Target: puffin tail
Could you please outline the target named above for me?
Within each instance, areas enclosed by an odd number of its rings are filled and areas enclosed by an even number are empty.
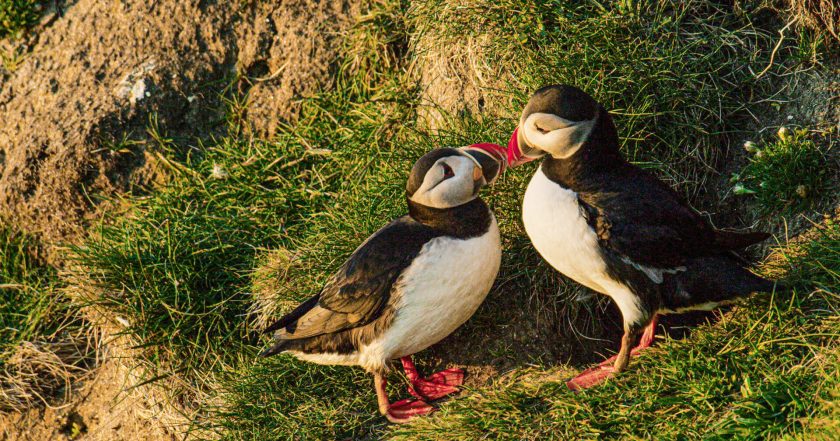
[[[741,261],[734,256],[720,255],[696,259],[686,263],[687,271],[680,274],[680,282],[683,290],[692,297],[692,303],[719,302],[747,296],[752,293],[759,292],[770,292],[781,287],[777,282],[766,279],[755,274],[745,267]]]
[[[775,289],[779,289],[783,287],[780,283],[766,279],[751,272],[746,269],[742,269],[743,273],[737,282],[734,287],[742,296],[757,292],[769,293]]]
[[[742,233],[718,230],[715,233],[714,243],[716,247],[721,250],[736,250],[746,248],[746,247],[763,241],[770,237],[770,233],[760,232],[756,232]]]

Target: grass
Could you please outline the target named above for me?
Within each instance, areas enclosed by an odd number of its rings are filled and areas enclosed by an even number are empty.
[[[41,8],[42,1],[38,0],[0,0],[0,38],[11,36],[15,36],[27,28],[37,23],[41,15]]]
[[[501,77],[493,86],[501,89],[501,100],[510,95],[512,112],[519,112],[532,91],[548,83],[572,83],[587,91],[615,115],[625,154],[635,162],[651,168],[696,200],[716,173],[716,167],[728,154],[729,135],[738,129],[750,99],[748,91],[764,95],[772,83],[755,79],[755,74],[770,63],[767,47],[774,45],[770,32],[751,21],[748,14],[739,15],[706,1],[681,2],[655,1],[620,2],[611,7],[605,3],[552,1],[524,2],[516,0],[472,1],[457,5],[442,1],[430,0],[415,3],[412,20],[420,39],[426,34],[432,42],[423,45],[423,50],[439,51],[441,47],[461,44],[472,37],[478,42],[468,49],[477,66],[486,66],[476,73]]]
[[[758,210],[764,214],[780,213],[787,214],[801,212],[814,206],[822,196],[832,191],[838,171],[838,165],[835,159],[829,156],[831,141],[826,142],[827,147],[822,147],[810,139],[807,129],[798,129],[792,130],[784,127],[779,130],[776,138],[761,144],[750,142],[745,145],[751,155],[748,163],[742,171],[732,176],[731,181],[735,182],[733,193],[740,195],[752,195],[757,203]]]
[[[681,341],[667,340],[634,361],[631,370],[602,386],[575,395],[550,370],[534,372],[469,393],[465,398],[446,403],[437,417],[419,420],[407,426],[391,426],[386,437],[396,439],[431,439],[464,440],[491,437],[495,439],[741,439],[830,439],[839,427],[836,405],[840,355],[837,344],[840,340],[840,225],[833,221],[819,229],[816,239],[780,252],[780,264],[791,268],[786,280],[793,289],[751,298],[732,312],[720,316],[720,321],[694,329],[690,338]]]
[[[32,238],[16,231],[8,225],[0,224],[0,367],[12,350],[21,342],[31,340],[37,336],[54,332],[58,328],[54,318],[60,314],[60,305],[52,301],[50,295],[56,282],[55,272],[38,262],[37,255],[38,244]]]
[[[55,393],[63,388],[68,394],[71,379],[80,374],[90,361],[91,350],[88,339],[87,329],[60,290],[62,284],[59,280],[54,269],[45,265],[39,258],[40,247],[36,240],[6,224],[0,224],[0,412],[26,409],[37,403],[50,403]]]
[[[752,24],[746,16],[717,9],[712,2],[627,2],[611,7],[592,2],[475,1],[458,8],[436,1],[413,3],[387,0],[372,2],[345,39],[342,58],[336,62],[333,86],[303,101],[299,120],[269,140],[250,138],[241,118],[247,98],[227,89],[229,135],[196,145],[173,142],[157,124],[150,124],[147,148],[168,171],[168,181],[145,196],[130,198],[130,210],[104,224],[75,253],[79,279],[89,281],[90,305],[112,319],[135,344],[148,383],[175,375],[181,380],[174,395],[190,396],[197,390],[212,396],[211,404],[182,401],[187,406],[205,406],[199,426],[224,439],[356,438],[418,434],[431,437],[472,436],[486,423],[486,430],[573,430],[560,424],[576,415],[570,405],[556,408],[556,396],[573,403],[556,383],[530,387],[521,382],[484,391],[448,405],[440,418],[393,430],[376,416],[370,378],[355,369],[313,366],[285,356],[255,362],[254,355],[264,345],[257,335],[260,326],[315,292],[358,244],[387,221],[404,213],[404,182],[412,161],[431,148],[506,139],[516,121],[465,114],[446,115],[440,131],[428,132],[417,116],[422,106],[410,63],[418,56],[410,42],[434,36],[438,45],[456,45],[458,38],[493,29],[490,40],[477,52],[483,63],[506,67],[497,93],[508,98],[512,115],[523,105],[528,92],[545,83],[563,81],[577,83],[614,110],[626,152],[634,161],[651,168],[699,201],[704,184],[715,177],[729,135],[741,129],[746,97],[770,87],[775,64],[761,82],[752,75],[768,65],[772,31]],[[498,357],[519,364],[567,358],[552,351],[584,352],[574,336],[582,330],[597,337],[603,316],[589,314],[590,304],[567,301],[577,290],[544,264],[529,245],[519,225],[519,196],[532,167],[505,177],[487,196],[500,218],[506,253],[499,282],[487,302],[460,336],[467,345],[478,345],[489,335],[499,334]],[[679,343],[664,345],[683,357],[681,368],[698,368],[698,375],[721,374],[721,365],[702,354],[735,337],[718,325],[698,332],[697,352],[686,352]],[[527,354],[518,341],[506,337],[501,315],[516,307],[550,322],[536,340],[547,341]],[[659,408],[640,392],[606,396],[583,406],[580,415],[598,415],[594,403]],[[653,416],[644,425],[618,424],[586,428],[614,434],[624,430],[653,431]],[[796,407],[778,423],[759,421],[771,431],[803,413]],[[786,345],[770,345],[755,349],[760,356],[777,350],[787,361]],[[733,373],[747,360],[740,349],[730,354]],[[731,394],[731,385],[722,381],[708,396]],[[804,294],[791,304],[808,309],[811,301]],[[645,357],[636,369],[653,369]],[[504,419],[507,408],[522,420]],[[498,424],[478,414],[499,415]],[[726,401],[710,397],[713,406]]]

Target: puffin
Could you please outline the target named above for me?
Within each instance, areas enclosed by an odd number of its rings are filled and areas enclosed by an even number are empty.
[[[428,402],[456,392],[463,382],[464,370],[451,368],[423,378],[412,361],[412,355],[436,343],[454,331],[471,317],[490,291],[500,267],[501,247],[498,225],[493,212],[479,196],[479,191],[496,180],[506,165],[506,150],[500,146],[488,143],[459,148],[440,148],[429,152],[414,163],[406,186],[407,214],[392,221],[367,238],[329,279],[318,293],[266,328],[264,333],[274,332],[272,345],[259,355],[265,357],[284,352],[303,360],[320,364],[359,366],[373,375],[379,411],[391,422],[401,423],[434,410]],[[410,385],[407,391],[414,397],[391,403],[386,392],[386,376],[391,360],[400,360]]]
[[[527,187],[523,200],[522,217],[525,230],[536,250],[556,270],[590,289],[611,297],[622,314],[624,331],[619,353],[567,382],[569,388],[576,391],[596,385],[626,369],[631,356],[650,346],[654,339],[658,315],[696,310],[709,310],[755,292],[771,292],[776,284],[750,272],[745,261],[734,252],[770,237],[764,232],[735,232],[716,229],[685,202],[673,189],[649,172],[630,163],[620,154],[617,130],[608,111],[587,93],[572,85],[549,85],[538,90],[532,95],[508,144],[509,166],[514,167],[539,158],[544,158]]]

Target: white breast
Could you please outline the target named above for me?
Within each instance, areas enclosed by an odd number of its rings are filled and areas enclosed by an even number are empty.
[[[526,191],[523,204],[523,220],[526,231],[538,252],[556,269],[568,277],[594,290],[605,293],[606,289],[602,282],[606,275],[606,264],[600,254],[597,236],[588,224],[581,211],[576,193],[564,188],[548,179],[540,168],[532,179]]]
[[[566,276],[589,288],[612,297],[621,311],[626,322],[633,322],[642,314],[639,307],[638,299],[627,286],[608,275],[607,266],[601,255],[597,236],[584,217],[576,193],[557,184],[547,178],[540,168],[530,182],[525,194],[523,205],[523,220],[526,231],[536,249],[549,264]]]
[[[386,361],[419,352],[446,337],[470,318],[488,294],[498,273],[501,260],[501,244],[496,219],[492,216],[489,231],[481,236],[465,240],[442,237],[436,238],[427,243],[403,275],[401,281],[401,301],[391,327],[379,338],[361,350],[359,364],[369,369],[380,365]]]

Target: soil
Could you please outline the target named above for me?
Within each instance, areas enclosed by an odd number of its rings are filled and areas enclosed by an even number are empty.
[[[168,431],[156,418],[155,411],[147,406],[143,397],[136,393],[126,392],[127,385],[125,369],[116,358],[107,361],[89,375],[90,379],[82,384],[69,401],[58,407],[35,408],[23,413],[0,414],[0,440],[7,441],[76,440],[95,441],[174,441],[179,438]]]
[[[0,199],[0,217],[40,237],[47,246],[50,263],[61,262],[63,256],[54,245],[78,240],[88,226],[109,209],[108,196],[142,187],[153,179],[147,146],[150,115],[155,115],[160,128],[170,138],[187,143],[214,135],[224,128],[220,93],[240,72],[245,78],[236,91],[250,94],[250,114],[245,116],[257,133],[271,135],[279,120],[294,121],[298,100],[327,84],[337,51],[335,40],[352,22],[358,8],[355,3],[302,0],[250,3],[181,2],[172,0],[133,0],[106,4],[92,0],[64,1],[43,20],[44,25],[24,41],[0,42],[2,53],[23,52],[22,59],[11,71],[0,69]],[[120,143],[125,138],[136,142]]]
[[[428,23],[421,18],[417,24],[418,28],[412,38],[409,47],[417,58],[412,65],[412,74],[419,81],[421,102],[419,113],[420,124],[433,131],[445,126],[446,115],[456,115],[469,114],[492,118],[512,118],[517,117],[509,110],[517,107],[511,100],[511,95],[508,90],[513,79],[506,66],[512,65],[514,60],[496,60],[492,63],[486,63],[483,55],[492,38],[488,35],[455,37],[433,26],[442,25],[448,21]],[[426,13],[421,6],[412,13],[420,18]],[[498,140],[496,142],[505,144],[507,140]]]

